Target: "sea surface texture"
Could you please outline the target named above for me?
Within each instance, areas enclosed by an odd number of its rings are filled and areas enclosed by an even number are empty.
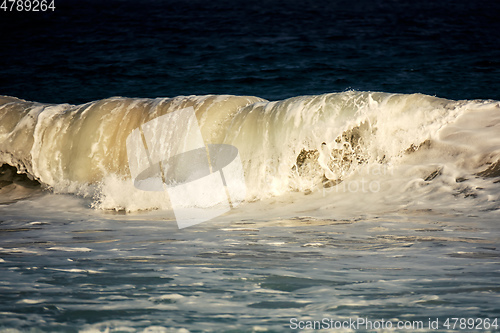
[[[496,331],[500,330],[500,5],[494,1],[266,1],[54,0],[55,9],[37,13],[7,1],[0,11],[0,332],[312,332],[320,329],[325,332]],[[225,185],[230,200],[233,179],[242,180],[229,210],[203,222],[179,229],[179,213],[209,209],[203,202],[175,206],[192,192],[210,202],[216,190],[210,186],[189,187],[174,198],[167,189],[203,179],[193,159],[154,160],[156,153],[195,146],[201,140],[203,146],[229,148],[233,156],[219,167],[208,149],[209,172]],[[136,166],[145,160],[157,165],[161,190],[150,191],[154,177]],[[183,112],[193,112],[188,133],[170,123],[184,118]]]

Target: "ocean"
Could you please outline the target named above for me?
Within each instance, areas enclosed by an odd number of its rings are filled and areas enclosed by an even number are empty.
[[[30,1],[2,2],[0,17],[0,333],[25,332],[370,332],[495,332],[500,328],[500,3],[492,1],[330,1],[116,0],[54,0],[37,7]]]

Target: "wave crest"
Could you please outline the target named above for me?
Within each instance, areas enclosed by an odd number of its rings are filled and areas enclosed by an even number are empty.
[[[168,199],[134,190],[131,184],[127,158],[126,139],[133,130],[156,117],[193,106],[206,144],[231,144],[239,149],[248,190],[246,200],[256,200],[295,191],[309,193],[319,188],[335,188],[345,181],[359,176],[361,170],[382,166],[400,170],[400,176],[413,167],[414,173],[405,176],[404,186],[409,186],[417,178],[427,182],[444,175],[453,175],[457,184],[463,179],[478,177],[499,177],[500,161],[500,103],[496,101],[454,101],[418,94],[412,95],[350,91],[314,96],[301,96],[273,102],[250,96],[215,95],[149,99],[115,97],[79,105],[53,105],[30,102],[7,96],[0,97],[0,164],[9,164],[58,192],[67,192],[98,196],[97,207],[132,210],[168,207]],[[387,173],[378,177],[395,178]]]

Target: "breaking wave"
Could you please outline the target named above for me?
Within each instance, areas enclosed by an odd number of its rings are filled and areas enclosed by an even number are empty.
[[[500,146],[500,102],[488,100],[456,101],[418,94],[413,95],[348,91],[314,96],[301,96],[279,101],[267,101],[258,97],[217,95],[149,99],[114,97],[80,105],[35,103],[8,96],[0,96],[0,164],[8,164],[56,193],[72,193],[95,198],[95,206],[104,209],[140,210],[145,209],[169,209],[167,196],[135,189],[131,180],[125,141],[134,129],[157,117],[193,106],[205,144],[229,144],[238,148],[247,187],[246,200],[251,201],[275,197],[291,193],[320,193],[323,198],[349,192],[353,201],[366,194],[388,199],[395,205],[424,198],[429,201],[442,200],[443,205],[454,201],[442,198],[478,200],[484,209],[497,210],[499,206]]]

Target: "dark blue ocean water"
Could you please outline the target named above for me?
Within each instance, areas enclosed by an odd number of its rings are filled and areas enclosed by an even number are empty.
[[[231,94],[254,95],[273,100],[299,95],[341,91],[349,89],[409,93],[418,92],[453,99],[500,99],[500,1],[431,1],[313,0],[293,1],[191,0],[187,1],[157,0],[132,1],[128,0],[55,0],[56,11],[48,13],[0,13],[0,93],[36,101],[56,103],[80,103],[112,96],[149,97],[201,94]]]

